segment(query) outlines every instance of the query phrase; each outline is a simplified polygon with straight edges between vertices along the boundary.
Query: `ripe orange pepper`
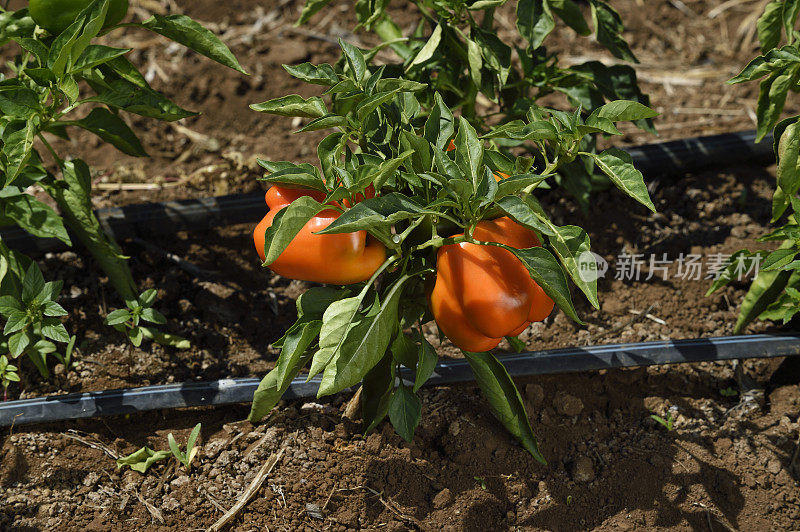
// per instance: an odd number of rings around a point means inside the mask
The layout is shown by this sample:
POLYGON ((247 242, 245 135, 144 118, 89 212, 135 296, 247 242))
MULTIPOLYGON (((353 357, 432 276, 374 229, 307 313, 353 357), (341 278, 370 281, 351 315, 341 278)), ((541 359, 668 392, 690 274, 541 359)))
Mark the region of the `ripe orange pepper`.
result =
MULTIPOLYGON (((386 259, 386 248, 365 231, 349 233, 316 235, 315 233, 328 227, 340 214, 337 210, 325 209, 308 221, 278 258, 268 266, 273 272, 288 278, 323 283, 343 285, 367 281, 386 259)), ((320 202, 324 200, 326 193, 305 189, 293 189, 274 185, 266 192, 265 199, 270 210, 256 227, 253 234, 255 247, 262 261, 265 260, 264 250, 265 230, 272 225, 275 216, 279 211, 301 196, 309 196, 320 202)))
MULTIPOLYGON (((498 247, 464 243, 442 246, 438 251, 436 281, 429 295, 430 308, 440 331, 462 350, 473 352, 487 351, 497 346, 504 336, 517 336, 532 322, 544 320, 551 312, 555 304, 531 277, 525 266, 509 251, 498 247)), ((496 242, 520 249, 541 245, 534 232, 518 224, 508 217, 478 223, 473 234, 475 240, 496 242)))
MULTIPOLYGON (((495 172, 494 174, 495 180, 499 182, 502 179, 507 178, 510 176, 509 175, 503 172, 495 172)), ((448 152, 455 150, 456 148, 454 141, 451 139, 449 144, 446 150, 448 152)))

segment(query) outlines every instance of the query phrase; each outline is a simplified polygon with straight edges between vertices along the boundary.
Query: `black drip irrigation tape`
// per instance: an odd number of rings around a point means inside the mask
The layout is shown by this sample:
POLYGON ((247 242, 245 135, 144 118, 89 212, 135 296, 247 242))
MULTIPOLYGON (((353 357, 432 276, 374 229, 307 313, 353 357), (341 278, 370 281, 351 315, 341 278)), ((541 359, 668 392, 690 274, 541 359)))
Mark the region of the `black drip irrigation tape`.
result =
MULTIPOLYGON (((766 358, 800 355, 800 335, 751 335, 711 338, 578 347, 523 353, 499 357, 512 377, 526 377, 549 374, 691 362, 720 361, 747 358, 766 358)), ((215 406, 250 402, 259 382, 256 378, 242 378, 155 386, 54 396, 0 403, 0 426, 62 421, 93 417, 120 415, 162 409, 202 406, 215 406)), ((426 386, 455 384, 474 381, 473 376, 468 364, 464 359, 441 361, 426 386)), ((315 397, 321 378, 316 377, 307 382, 302 378, 294 379, 284 397, 291 399, 315 397)), ((405 372, 403 379, 414 379, 410 372, 405 372)))
MULTIPOLYGON (((173 234, 178 231, 195 231, 242 223, 254 223, 262 217, 266 211, 262 192, 198 199, 190 199, 159 203, 135 204, 123 207, 100 209, 96 211, 98 219, 106 232, 117 240, 136 238, 148 239, 155 234, 173 234)), ((669 176, 711 167, 727 166, 744 163, 759 164, 769 164, 775 160, 771 134, 759 143, 755 144, 755 130, 700 137, 625 148, 638 168, 649 177, 669 176)), ((64 244, 54 239, 39 239, 18 228, 0 230, 0 238, 10 247, 24 253, 41 253, 65 250, 64 244)))

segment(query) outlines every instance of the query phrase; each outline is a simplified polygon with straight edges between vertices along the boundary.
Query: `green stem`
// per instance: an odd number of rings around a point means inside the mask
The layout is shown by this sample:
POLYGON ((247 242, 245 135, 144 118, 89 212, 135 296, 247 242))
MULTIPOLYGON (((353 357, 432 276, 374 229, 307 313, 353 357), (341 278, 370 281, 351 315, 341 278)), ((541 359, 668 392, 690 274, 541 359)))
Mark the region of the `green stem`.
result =
POLYGON ((376 270, 367 282, 362 290, 359 295, 359 297, 363 297, 367 291, 373 284, 380 274, 392 263, 399 258, 400 258, 400 254, 395 254, 387 258, 385 262, 376 270))
POLYGON ((51 145, 46 139, 42 133, 40 132, 37 136, 48 150, 51 155, 54 159, 59 168, 63 166, 63 160, 60 158, 51 145))

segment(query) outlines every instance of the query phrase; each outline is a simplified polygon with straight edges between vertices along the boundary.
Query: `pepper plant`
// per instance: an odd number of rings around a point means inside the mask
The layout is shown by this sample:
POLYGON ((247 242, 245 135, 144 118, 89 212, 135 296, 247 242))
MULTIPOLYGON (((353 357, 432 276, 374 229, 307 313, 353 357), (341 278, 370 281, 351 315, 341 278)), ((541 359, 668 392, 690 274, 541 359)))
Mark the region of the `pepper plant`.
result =
MULTIPOLYGON (((395 52, 400 61, 386 64, 386 75, 425 83, 425 87, 416 94, 424 110, 434 108, 434 96, 439 94, 447 106, 460 112, 478 132, 485 133, 490 126, 524 118, 529 108, 541 97, 554 93, 564 94, 571 106, 581 108, 585 117, 607 102, 622 99, 630 100, 649 105, 649 97, 640 90, 634 68, 625 64, 606 65, 596 59, 567 67, 560 65, 556 54, 549 52, 545 44, 559 20, 581 37, 592 36, 616 58, 631 63, 639 62, 622 35, 624 28, 620 14, 604 0, 589 0, 590 23, 580 5, 572 0, 517 0, 513 11, 504 9, 510 2, 506 0, 413 0, 420 21, 405 33, 394 19, 387 0, 356 0, 354 10, 359 27, 374 32, 382 42, 368 52, 373 54, 388 47, 395 52), (496 14, 497 9, 503 9, 503 16, 512 15, 515 32, 500 32, 496 14), (485 98, 485 111, 477 107, 479 95, 485 98)), ((591 188, 604 186, 603 181, 593 177, 594 166, 577 163, 563 165, 553 178, 587 210, 591 188)), ((297 24, 305 24, 331 0, 307 0, 297 24)), ((643 118, 632 121, 641 128, 655 134, 651 119, 643 118)), ((583 149, 595 151, 596 136, 585 136, 583 149)))
POLYGON ((719 276, 708 290, 709 295, 758 264, 758 272, 743 300, 734 331, 740 332, 755 319, 782 321, 784 325, 800 311, 800 224, 800 205, 797 194, 800 189, 800 115, 780 120, 788 93, 800 91, 800 34, 794 29, 800 12, 800 2, 793 0, 773 0, 767 3, 757 25, 758 35, 763 54, 754 59, 736 76, 727 82, 733 84, 761 80, 756 112, 757 120, 757 141, 761 141, 769 132, 773 131, 774 150, 777 157, 776 188, 773 197, 771 222, 778 227, 758 239, 763 242, 781 242, 777 250, 741 250, 733 254, 719 276))
POLYGON ((251 106, 261 112, 312 119, 299 131, 334 128, 318 145, 319 166, 262 160, 270 188, 266 199, 272 209, 255 231, 255 244, 266 265, 290 277, 339 284, 313 287, 297 300, 298 319, 274 345, 282 350, 275 367, 263 380, 256 391, 249 420, 261 420, 276 404, 298 373, 309 365, 308 379, 320 375, 318 396, 334 394, 361 383, 361 410, 367 432, 388 416, 401 437, 412 439, 422 408, 416 391, 432 374, 438 357, 422 326, 435 319, 443 332, 463 351, 495 415, 535 458, 543 461, 517 389, 503 366, 488 349, 531 321, 545 318, 533 312, 554 303, 570 318, 582 324, 570 295, 570 280, 597 309, 597 281, 580 273, 590 247, 589 235, 578 226, 556 226, 534 195, 562 166, 577 161, 596 165, 624 193, 654 211, 642 176, 625 152, 613 148, 598 154, 581 148, 586 136, 597 132, 617 134, 617 121, 650 119, 657 114, 639 102, 617 100, 598 107, 584 119, 580 108, 571 113, 530 105, 523 117, 480 134, 464 116, 456 117, 441 95, 434 93, 432 108, 426 108, 425 84, 388 75, 386 67, 369 64, 373 53, 339 41, 346 61, 338 66, 306 64, 286 69, 298 78, 326 87, 326 98, 291 95, 251 106), (448 307, 474 304, 493 313, 492 298, 524 301, 517 322, 508 322, 499 337, 467 330, 443 331, 448 307), (481 250, 490 251, 481 264, 504 288, 474 286, 457 272, 443 273, 442 253, 467 253, 466 262, 450 262, 457 267, 481 257, 481 250), (461 282, 468 292, 479 295, 471 302, 460 292, 451 299, 436 295, 439 282, 461 282), (513 155, 501 147, 505 141, 525 141, 538 150, 535 157, 513 155), (477 351, 462 336, 481 337, 487 347, 477 351), (530 247, 514 247, 515 235, 522 235, 530 247), (526 279, 517 278, 520 267, 526 279))
MULTIPOLYGON (((148 155, 137 136, 124 119, 125 112, 159 120, 174 121, 197 114, 182 108, 152 88, 126 56, 132 50, 95 42, 99 36, 126 26, 151 31, 243 73, 243 69, 225 45, 211 32, 184 15, 154 16, 140 23, 115 23, 128 1, 94 0, 70 5, 76 12, 66 20, 63 13, 56 14, 37 3, 33 18, 27 8, 14 11, 0 8, 0 46, 13 47, 19 52, 7 65, 0 81, 0 175, 0 225, 20 227, 35 237, 55 238, 70 246, 77 240, 89 251, 127 307, 148 306, 141 300, 125 256, 117 243, 103 231, 93 211, 91 194, 92 174, 87 164, 79 159, 65 159, 52 147, 52 137, 67 138, 75 127, 92 133, 127 155, 142 157, 148 155), (114 16, 105 19, 113 3, 114 16), (40 200, 45 193, 52 203, 40 200)), ((51 341, 67 343, 70 337, 58 318, 67 314, 56 302, 61 281, 44 282, 40 271, 29 258, 0 242, 0 312, 7 320, 3 335, 12 359, 26 352, 39 370, 46 374, 45 354, 55 351, 51 341)), ((185 344, 181 338, 153 333, 152 339, 171 345, 185 344)))

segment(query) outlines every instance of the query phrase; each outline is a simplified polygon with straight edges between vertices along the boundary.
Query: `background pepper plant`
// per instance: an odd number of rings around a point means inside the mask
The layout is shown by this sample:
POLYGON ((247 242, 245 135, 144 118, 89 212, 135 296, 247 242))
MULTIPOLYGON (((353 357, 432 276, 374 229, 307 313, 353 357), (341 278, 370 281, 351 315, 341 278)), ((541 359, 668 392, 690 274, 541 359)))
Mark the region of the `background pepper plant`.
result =
MULTIPOLYGON (((152 306, 153 301, 142 302, 126 259, 117 243, 103 231, 92 209, 90 168, 80 159, 65 160, 53 149, 47 135, 68 139, 72 127, 89 131, 127 155, 147 156, 135 132, 122 119, 125 112, 166 121, 176 121, 197 114, 186 111, 152 88, 125 55, 132 50, 94 43, 98 36, 121 27, 135 27, 154 32, 236 70, 244 71, 225 45, 211 32, 184 15, 155 15, 141 23, 117 24, 127 7, 127 0, 58 1, 37 0, 28 8, 15 11, 0 8, 0 45, 19 49, 0 81, 0 174, 0 225, 20 227, 36 237, 55 238, 70 246, 75 238, 91 253, 128 309, 152 306), (57 210, 37 198, 33 193, 46 193, 55 203, 57 210), (48 163, 39 150, 46 151, 53 162, 48 163)), ((62 283, 58 281, 45 282, 38 268, 30 259, 0 243, 0 313, 5 318, 4 343, 13 359, 26 352, 43 375, 47 374, 45 355, 56 351, 53 342, 69 343, 70 337, 58 318, 67 313, 56 302, 62 283)), ((149 336, 156 341, 185 347, 184 339, 155 332, 149 336)))
MULTIPOLYGON (((648 106, 650 98, 639 89, 635 69, 625 64, 606 65, 599 61, 590 61, 566 67, 545 46, 549 34, 556 28, 557 20, 567 25, 579 36, 592 36, 616 58, 633 63, 638 62, 622 35, 624 28, 621 16, 604 0, 588 0, 591 24, 580 5, 572 0, 519 0, 514 3, 504 0, 414 0, 419 22, 407 35, 392 17, 388 0, 357 0, 353 6, 359 26, 374 32, 382 42, 368 53, 390 47, 401 61, 386 65, 386 76, 403 78, 427 84, 417 95, 424 109, 434 109, 434 96, 438 93, 449 108, 456 109, 481 133, 486 132, 490 126, 524 118, 531 105, 544 96, 554 93, 565 95, 571 107, 581 107, 585 118, 606 102, 622 99, 635 101, 648 106), (515 31, 500 33, 495 13, 511 4, 515 10, 503 10, 503 16, 511 16, 515 31), (484 107, 479 109, 479 96, 484 98, 484 107)), ((596 177, 593 164, 578 162, 561 165, 553 181, 565 188, 586 211, 592 189, 606 187, 609 181, 596 177)), ((331 0, 307 0, 297 24, 304 24, 329 4, 331 0)), ((641 128, 655 134, 652 122, 648 117, 632 121, 641 128)), ((596 136, 590 134, 584 138, 582 149, 595 152, 596 136)), ((538 149, 527 142, 521 143, 508 140, 507 144, 521 144, 537 154, 538 149)))
MULTIPOLYGON (((260 112, 311 119, 300 131, 335 128, 318 146, 319 166, 286 162, 260 161, 269 174, 263 179, 273 187, 266 194, 271 211, 255 231, 255 242, 265 264, 290 277, 317 280, 309 275, 309 263, 330 278, 346 260, 357 261, 368 245, 383 247, 385 259, 334 286, 312 287, 297 300, 298 319, 274 345, 282 350, 274 369, 263 379, 255 394, 249 419, 257 421, 267 414, 303 367, 309 366, 308 379, 321 374, 318 396, 330 395, 362 383, 361 409, 367 432, 388 415, 399 434, 410 440, 420 419, 421 405, 416 392, 432 373, 438 356, 421 328, 435 316, 429 303, 431 283, 436 282, 437 255, 443 247, 467 243, 513 254, 539 288, 570 318, 581 323, 570 296, 570 279, 595 308, 598 304, 596 281, 580 276, 580 256, 591 248, 588 234, 578 226, 555 226, 533 194, 563 165, 579 160, 593 162, 627 195, 654 210, 641 174, 625 152, 613 148, 597 154, 581 150, 582 139, 595 132, 616 133, 616 121, 652 118, 656 113, 638 102, 617 100, 597 108, 584 120, 580 108, 571 113, 531 105, 522 119, 509 122, 481 136, 464 116, 456 118, 441 96, 434 93, 432 109, 416 96, 427 88, 419 82, 387 76, 387 67, 370 65, 372 54, 340 41, 346 61, 340 66, 306 64, 286 69, 298 78, 327 87, 325 98, 290 95, 251 106, 260 112), (481 241, 482 224, 500 219, 544 245, 518 249, 498 239, 481 241), (502 140, 530 141, 539 151, 536 157, 515 156, 497 148, 502 140), (350 238, 351 248, 339 246, 332 236, 350 238), (295 253, 306 253, 307 263, 295 259, 295 253)), ((542 460, 518 391, 501 363, 490 353, 465 350, 465 354, 495 415, 535 458, 542 460)))
POLYGON ((733 84, 761 80, 756 112, 758 124, 756 141, 760 141, 773 130, 774 148, 777 159, 776 186, 772 204, 772 222, 779 227, 758 239, 763 242, 780 242, 779 248, 771 252, 764 250, 741 250, 733 254, 719 276, 708 290, 708 295, 754 268, 754 262, 758 262, 758 273, 743 300, 734 331, 740 332, 755 319, 783 321, 784 325, 800 311, 800 223, 798 216, 800 205, 797 194, 800 189, 800 115, 780 120, 788 93, 800 91, 800 35, 795 29, 800 8, 800 0, 771 0, 756 24, 763 54, 754 59, 736 76, 728 82, 733 84))

